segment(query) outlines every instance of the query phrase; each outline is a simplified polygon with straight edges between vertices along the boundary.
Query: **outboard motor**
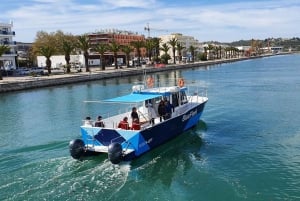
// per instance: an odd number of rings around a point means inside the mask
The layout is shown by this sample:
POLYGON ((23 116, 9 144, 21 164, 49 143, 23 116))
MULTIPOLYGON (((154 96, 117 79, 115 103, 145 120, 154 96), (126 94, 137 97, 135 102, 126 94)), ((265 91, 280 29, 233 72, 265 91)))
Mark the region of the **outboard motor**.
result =
POLYGON ((111 143, 108 147, 108 157, 111 162, 111 163, 116 164, 120 163, 122 159, 122 148, 121 144, 117 143, 111 143))
POLYGON ((70 141, 69 145, 69 149, 71 156, 75 159, 80 159, 83 155, 85 151, 85 149, 84 142, 80 139, 77 139, 70 141))

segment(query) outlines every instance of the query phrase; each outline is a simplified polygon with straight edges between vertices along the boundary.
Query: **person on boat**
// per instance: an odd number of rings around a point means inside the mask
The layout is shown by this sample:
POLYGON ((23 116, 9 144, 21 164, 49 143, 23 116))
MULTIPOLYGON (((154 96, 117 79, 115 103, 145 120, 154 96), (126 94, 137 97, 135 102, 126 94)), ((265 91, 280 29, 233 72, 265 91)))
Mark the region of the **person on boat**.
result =
POLYGON ((140 130, 141 129, 141 125, 140 124, 139 119, 135 118, 134 120, 133 118, 132 126, 132 130, 140 130))
POLYGON ((84 121, 84 126, 92 127, 93 125, 91 118, 92 117, 87 116, 85 120, 84 121))
POLYGON ((95 122, 95 127, 105 127, 103 120, 102 121, 102 116, 98 116, 96 121, 95 122))
POLYGON ((129 130, 130 129, 128 121, 128 117, 124 117, 123 120, 120 121, 118 125, 118 128, 125 129, 125 130, 129 130))
POLYGON ((166 99, 164 102, 165 104, 166 111, 165 120, 171 118, 172 112, 173 111, 174 113, 174 107, 170 102, 170 101, 166 99))
POLYGON ((164 100, 161 100, 158 106, 158 113, 160 117, 160 122, 162 122, 162 119, 165 119, 166 112, 166 108, 165 105, 164 100))
POLYGON ((154 121, 157 116, 155 111, 151 103, 148 103, 146 106, 148 110, 148 115, 149 121, 152 126, 155 124, 155 121, 154 121))
POLYGON ((132 123, 134 119, 138 119, 139 121, 139 118, 136 107, 133 107, 132 110, 131 115, 132 121, 132 123))

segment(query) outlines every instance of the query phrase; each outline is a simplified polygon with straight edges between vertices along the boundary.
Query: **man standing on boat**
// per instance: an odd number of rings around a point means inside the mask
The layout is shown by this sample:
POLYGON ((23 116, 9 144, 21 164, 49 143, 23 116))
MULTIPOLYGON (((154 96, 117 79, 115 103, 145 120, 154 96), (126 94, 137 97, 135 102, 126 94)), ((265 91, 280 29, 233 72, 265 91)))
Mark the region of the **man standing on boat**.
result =
POLYGON ((158 106, 158 113, 160 117, 160 122, 162 122, 162 118, 165 119, 166 111, 166 107, 164 101, 165 100, 161 100, 158 106))
POLYGON ((132 110, 131 115, 132 121, 132 123, 134 119, 138 119, 139 121, 139 118, 136 107, 133 107, 132 110))
POLYGON ((148 110, 148 115, 149 121, 152 126, 155 124, 155 121, 154 121, 157 116, 155 111, 151 103, 147 104, 146 106, 148 110))
POLYGON ((166 111, 165 120, 171 118, 172 112, 173 111, 174 113, 174 107, 166 98, 165 101, 164 100, 166 111))

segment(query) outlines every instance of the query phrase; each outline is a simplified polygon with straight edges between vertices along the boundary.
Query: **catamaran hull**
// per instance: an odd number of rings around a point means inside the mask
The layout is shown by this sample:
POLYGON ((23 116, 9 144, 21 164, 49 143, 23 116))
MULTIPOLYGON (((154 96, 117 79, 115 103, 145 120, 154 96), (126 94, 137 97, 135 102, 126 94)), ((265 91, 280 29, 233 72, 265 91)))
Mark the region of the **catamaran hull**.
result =
POLYGON ((132 160, 137 157, 138 157, 146 152, 151 150, 160 145, 174 138, 196 125, 199 121, 203 111, 206 102, 204 102, 182 114, 182 115, 166 120, 162 123, 160 123, 147 129, 141 131, 140 134, 143 140, 140 140, 138 150, 130 154, 123 156, 123 160, 126 161, 132 160))

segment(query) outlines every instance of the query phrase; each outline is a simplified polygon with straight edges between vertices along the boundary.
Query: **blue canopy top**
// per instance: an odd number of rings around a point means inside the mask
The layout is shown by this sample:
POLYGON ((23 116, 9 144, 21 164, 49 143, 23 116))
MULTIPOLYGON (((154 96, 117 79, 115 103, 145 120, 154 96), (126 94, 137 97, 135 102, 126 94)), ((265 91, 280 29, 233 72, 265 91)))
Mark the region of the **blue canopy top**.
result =
POLYGON ((163 95, 161 94, 147 94, 135 93, 131 93, 131 94, 123 96, 110 99, 104 100, 104 102, 110 102, 127 103, 136 103, 143 102, 143 101, 155 98, 160 97, 163 95))

